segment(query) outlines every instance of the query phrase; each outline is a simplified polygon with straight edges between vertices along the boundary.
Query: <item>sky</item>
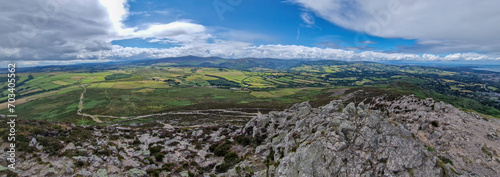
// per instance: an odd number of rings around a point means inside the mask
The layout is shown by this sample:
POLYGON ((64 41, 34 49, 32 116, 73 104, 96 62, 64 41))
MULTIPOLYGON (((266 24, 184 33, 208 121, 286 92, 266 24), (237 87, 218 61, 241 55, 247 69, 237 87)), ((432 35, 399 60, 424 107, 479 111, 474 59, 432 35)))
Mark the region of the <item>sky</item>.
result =
POLYGON ((389 61, 393 60, 424 61, 500 61, 500 10, 500 1, 496 0, 360 0, 77 0, 47 0, 41 1, 23 0, 11 1, 4 0, 0 9, 0 63, 15 61, 26 66, 98 62, 175 57, 191 55, 206 57, 212 56, 229 58, 329 59, 355 61, 389 61))

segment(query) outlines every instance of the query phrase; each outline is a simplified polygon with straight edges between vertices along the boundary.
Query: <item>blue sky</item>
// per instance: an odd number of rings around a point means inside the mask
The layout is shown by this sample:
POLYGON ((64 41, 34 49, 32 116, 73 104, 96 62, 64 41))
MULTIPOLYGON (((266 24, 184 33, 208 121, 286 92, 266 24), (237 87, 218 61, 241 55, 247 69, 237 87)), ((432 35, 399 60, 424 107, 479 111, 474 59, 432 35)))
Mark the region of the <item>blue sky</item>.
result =
MULTIPOLYGON (((207 1, 198 1, 172 0, 168 1, 160 0, 151 0, 147 1, 133 1, 129 3, 131 15, 123 23, 128 27, 139 26, 145 23, 169 23, 177 20, 188 19, 201 24, 218 32, 224 32, 223 29, 228 29, 248 32, 260 36, 255 39, 246 39, 247 42, 251 42, 256 45, 272 44, 293 45, 299 45, 326 48, 324 47, 347 48, 352 50, 367 51, 394 51, 398 49, 398 46, 411 46, 415 44, 415 40, 398 38, 383 38, 370 35, 362 32, 358 32, 340 27, 321 18, 316 17, 309 12, 304 12, 300 6, 296 4, 280 1, 258 0, 242 0, 233 5, 223 0, 207 1), (300 17, 304 13, 308 14, 314 20, 314 24, 308 24, 300 17), (218 12, 216 7, 220 9, 218 12)), ((145 47, 168 48, 176 45, 169 44, 150 43, 148 39, 135 38, 131 39, 113 41, 113 44, 128 47, 145 47)), ((222 35, 221 38, 230 40, 230 37, 222 35)))
POLYGON ((359 61, 386 61, 390 60, 413 61, 500 61, 500 12, 497 8, 500 4, 499 0, 451 0, 429 1, 403 0, 242 0, 119 0, 39 1, 37 5, 28 0, 19 0, 0 7, 2 13, 0 33, 0 62, 17 61, 27 65, 65 64, 143 59, 151 59, 192 55, 205 57, 212 56, 227 58, 242 58, 321 59, 359 61))

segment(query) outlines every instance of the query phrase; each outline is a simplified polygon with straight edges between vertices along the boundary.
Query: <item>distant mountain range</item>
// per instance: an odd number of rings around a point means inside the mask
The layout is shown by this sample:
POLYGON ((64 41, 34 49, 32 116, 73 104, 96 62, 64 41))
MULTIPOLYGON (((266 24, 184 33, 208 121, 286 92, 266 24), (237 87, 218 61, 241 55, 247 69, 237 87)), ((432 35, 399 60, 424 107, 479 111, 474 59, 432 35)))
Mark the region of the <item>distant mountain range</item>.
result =
POLYGON ((17 72, 42 72, 67 71, 71 70, 75 71, 79 70, 96 71, 113 69, 117 69, 126 66, 146 66, 165 63, 171 63, 178 67, 212 67, 243 70, 258 67, 272 69, 285 70, 305 64, 310 65, 343 65, 355 62, 351 62, 330 60, 315 60, 293 59, 282 59, 260 58, 227 59, 216 57, 207 57, 186 56, 182 57, 177 57, 158 59, 137 60, 129 61, 98 63, 90 63, 70 65, 60 66, 43 66, 24 68, 20 68, 17 72))
MULTIPOLYGON (((362 61, 350 61, 328 60, 293 59, 254 58, 228 59, 217 57, 215 57, 182 56, 184 57, 176 57, 157 59, 149 59, 125 61, 98 63, 89 63, 69 65, 62 65, 42 66, 22 68, 18 68, 17 72, 54 72, 61 71, 84 72, 96 72, 100 71, 118 69, 129 66, 147 66, 165 64, 172 64, 172 66, 181 67, 205 67, 222 68, 240 70, 247 70, 253 68, 257 68, 279 70, 285 71, 303 65, 344 65, 357 64, 380 63, 386 65, 396 65, 401 67, 414 66, 431 67, 454 71, 461 70, 466 70, 478 72, 485 72, 496 71, 498 70, 486 69, 479 69, 477 68, 494 67, 498 67, 499 65, 478 62, 477 64, 468 63, 451 65, 445 62, 430 62, 416 61, 412 62, 408 61, 386 61, 382 62, 362 61)), ((6 71, 0 71, 1 73, 6 71)))

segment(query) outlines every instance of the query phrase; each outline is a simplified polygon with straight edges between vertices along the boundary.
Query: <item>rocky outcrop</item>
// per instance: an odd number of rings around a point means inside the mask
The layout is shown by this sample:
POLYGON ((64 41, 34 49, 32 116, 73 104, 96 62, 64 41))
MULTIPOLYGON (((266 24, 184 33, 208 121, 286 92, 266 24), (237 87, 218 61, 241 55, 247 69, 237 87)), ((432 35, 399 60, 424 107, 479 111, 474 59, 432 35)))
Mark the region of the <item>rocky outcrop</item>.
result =
POLYGON ((295 105, 289 109, 282 112, 274 112, 254 118, 243 128, 243 133, 255 137, 265 137, 264 142, 255 148, 255 153, 224 175, 233 176, 239 176, 251 174, 257 176, 461 176, 498 176, 500 171, 500 163, 497 153, 500 146, 497 136, 499 125, 497 120, 487 120, 474 113, 466 113, 446 104, 428 99, 422 100, 409 95, 393 101, 388 101, 382 98, 378 98, 367 104, 362 103, 356 104, 350 103, 345 106, 341 101, 333 101, 321 108, 312 108, 310 104, 306 102, 295 105))
MULTIPOLYGON (((472 112, 465 112, 447 104, 429 99, 420 99, 413 96, 404 96, 394 99, 379 97, 359 103, 349 103, 337 100, 318 108, 314 108, 307 102, 297 104, 282 112, 273 112, 255 117, 245 124, 208 126, 186 126, 172 125, 159 121, 140 124, 97 126, 79 126, 43 121, 17 119, 20 134, 15 137, 26 141, 19 141, 17 165, 15 171, 8 168, 6 148, 10 144, 1 139, 0 158, 0 175, 15 173, 20 176, 220 176, 403 176, 499 176, 500 170, 500 123, 498 119, 489 119, 472 112)), ((8 130, 5 124, 0 124, 0 129, 8 130)))
POLYGON ((431 99, 419 99, 412 96, 406 96, 399 99, 389 101, 382 99, 375 99, 371 105, 372 109, 378 107, 386 112, 390 120, 400 123, 413 134, 417 136, 418 140, 425 143, 427 147, 435 153, 449 170, 446 174, 460 174, 464 176, 499 176, 500 170, 500 158, 497 153, 500 152, 500 142, 498 136, 500 133, 500 124, 499 120, 494 118, 488 119, 476 113, 470 112, 465 112, 448 104, 441 102, 436 102, 431 99))
MULTIPOLYGON (((34 134, 24 139, 30 140, 22 144, 18 153, 19 154, 18 163, 15 170, 7 168, 7 154, 5 150, 8 144, 0 140, 0 144, 5 147, 0 149, 0 157, 5 160, 0 161, 0 176, 10 173, 15 173, 19 176, 125 176, 133 177, 152 176, 206 176, 215 173, 215 167, 224 162, 224 153, 230 149, 223 149, 219 155, 215 155, 211 147, 215 147, 221 143, 229 142, 242 126, 223 125, 210 126, 175 127, 159 122, 152 122, 147 124, 124 127, 120 126, 98 126, 92 127, 72 126, 67 130, 48 136, 45 131, 55 132, 58 127, 63 125, 57 123, 45 122, 41 125, 26 126, 29 122, 25 120, 20 120, 24 127, 19 127, 24 132, 34 129, 42 133, 34 134)), ((245 152, 249 147, 238 146, 240 151, 245 152)))

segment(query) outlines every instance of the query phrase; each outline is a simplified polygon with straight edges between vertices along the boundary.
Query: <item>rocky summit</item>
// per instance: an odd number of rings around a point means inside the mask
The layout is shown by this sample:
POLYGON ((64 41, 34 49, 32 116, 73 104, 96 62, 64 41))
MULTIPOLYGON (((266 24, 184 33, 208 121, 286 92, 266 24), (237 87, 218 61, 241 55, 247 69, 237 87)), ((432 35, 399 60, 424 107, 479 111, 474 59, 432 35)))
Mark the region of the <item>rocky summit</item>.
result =
MULTIPOLYGON (((0 161, 0 175, 39 176, 127 176, 135 177, 154 176, 301 176, 427 176, 500 176, 500 137, 500 123, 498 119, 485 117, 476 113, 463 111, 442 102, 437 102, 431 99, 421 99, 414 96, 376 97, 359 102, 348 102, 353 99, 335 100, 318 108, 314 108, 307 102, 296 104, 290 108, 280 112, 272 111, 267 114, 258 114, 245 124, 219 124, 181 125, 175 120, 164 122, 155 121, 141 124, 94 126, 81 126, 43 121, 31 121, 19 120, 19 147, 17 168, 9 173, 6 161, 0 161)), ((6 159, 7 144, 4 139, 0 139, 3 143, 2 158, 6 159)))
POLYGON ((324 106, 317 108, 312 108, 308 102, 297 104, 282 112, 274 112, 256 117, 249 121, 241 132, 245 135, 254 137, 262 137, 263 141, 260 145, 256 147, 254 153, 221 176, 408 176, 500 176, 500 159, 498 155, 500 151, 500 143, 498 135, 500 131, 499 121, 495 119, 487 119, 475 113, 464 112, 448 104, 441 102, 436 102, 431 99, 420 99, 413 96, 404 96, 394 100, 388 100, 381 97, 366 103, 349 103, 345 106, 341 100, 335 100, 324 106))

